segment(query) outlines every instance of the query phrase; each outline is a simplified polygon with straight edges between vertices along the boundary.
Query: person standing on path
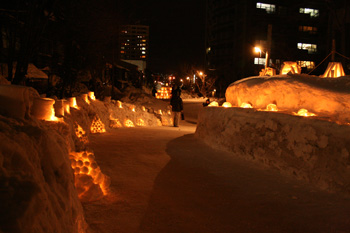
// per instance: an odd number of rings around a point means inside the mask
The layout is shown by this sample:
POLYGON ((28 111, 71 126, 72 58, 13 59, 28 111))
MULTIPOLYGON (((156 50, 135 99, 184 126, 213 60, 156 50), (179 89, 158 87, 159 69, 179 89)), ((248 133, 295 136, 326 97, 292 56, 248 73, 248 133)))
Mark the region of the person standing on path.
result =
POLYGON ((170 102, 171 107, 172 105, 172 111, 174 115, 173 121, 174 125, 174 127, 179 127, 179 125, 181 114, 183 111, 183 102, 180 96, 181 94, 181 90, 179 86, 175 85, 172 92, 172 96, 170 102))

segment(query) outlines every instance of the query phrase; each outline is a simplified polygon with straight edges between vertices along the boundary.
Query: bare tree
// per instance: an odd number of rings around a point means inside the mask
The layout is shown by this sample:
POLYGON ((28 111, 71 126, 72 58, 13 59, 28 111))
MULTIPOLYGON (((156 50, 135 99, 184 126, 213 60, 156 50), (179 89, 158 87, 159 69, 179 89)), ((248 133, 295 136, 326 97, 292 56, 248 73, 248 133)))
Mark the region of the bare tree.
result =
POLYGON ((208 97, 213 90, 214 85, 216 80, 216 78, 207 76, 207 75, 200 73, 201 74, 197 75, 198 79, 196 79, 196 83, 198 90, 202 96, 207 97, 208 97))

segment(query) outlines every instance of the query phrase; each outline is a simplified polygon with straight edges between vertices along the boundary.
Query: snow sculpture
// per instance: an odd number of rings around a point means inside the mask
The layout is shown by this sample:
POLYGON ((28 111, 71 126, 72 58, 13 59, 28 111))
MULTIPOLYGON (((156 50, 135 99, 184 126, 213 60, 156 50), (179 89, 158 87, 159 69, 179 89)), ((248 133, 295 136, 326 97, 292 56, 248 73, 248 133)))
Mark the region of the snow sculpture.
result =
POLYGON ((96 115, 93 120, 91 126, 90 130, 92 134, 93 133, 102 133, 106 132, 105 127, 105 126, 98 116, 96 115))
POLYGON ((81 99, 87 103, 90 104, 89 97, 88 99, 88 94, 84 93, 85 94, 81 94, 81 99))
POLYGON ((80 152, 71 152, 70 155, 71 165, 74 171, 75 179, 75 185, 77 189, 80 200, 85 201, 91 201, 99 199, 108 194, 109 182, 109 178, 102 173, 100 168, 97 164, 93 152, 85 151, 80 152))
POLYGON ((345 76, 344 69, 343 71, 342 63, 338 62, 330 62, 325 72, 321 77, 335 78, 343 76, 345 76))
POLYGON ((31 109, 31 114, 36 118, 41 120, 52 121, 56 120, 55 115, 54 107, 53 106, 55 102, 55 100, 50 98, 34 98, 33 105, 31 109))
POLYGON ((35 89, 28 87, 12 85, 0 85, 0 114, 5 116, 23 119, 24 117, 28 117, 30 114, 30 109, 34 98, 39 96, 38 92, 35 89))
POLYGON ((306 109, 310 112, 315 114, 320 118, 334 121, 340 123, 350 123, 350 93, 348 86, 350 86, 350 78, 345 76, 336 79, 332 78, 322 78, 315 76, 305 75, 290 75, 266 77, 251 77, 240 80, 231 84, 226 91, 226 101, 230 102, 233 106, 239 107, 244 103, 250 103, 256 109, 265 109, 268 105, 273 103, 277 106, 279 111, 290 114, 297 112, 301 109, 306 109))

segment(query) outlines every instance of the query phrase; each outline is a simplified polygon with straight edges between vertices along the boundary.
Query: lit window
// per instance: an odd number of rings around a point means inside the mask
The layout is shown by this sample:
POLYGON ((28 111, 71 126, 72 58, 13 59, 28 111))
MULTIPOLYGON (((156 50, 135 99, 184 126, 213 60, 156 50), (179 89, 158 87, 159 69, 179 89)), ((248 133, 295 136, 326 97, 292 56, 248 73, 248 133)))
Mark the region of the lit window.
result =
POLYGON ((142 40, 142 42, 146 42, 146 40, 142 40))
POLYGON ((299 43, 297 45, 298 49, 303 50, 308 50, 308 52, 309 54, 314 53, 318 52, 317 51, 317 45, 315 44, 299 43))
POLYGON ((298 65, 302 66, 300 67, 305 67, 309 70, 314 69, 315 67, 315 62, 313 61, 297 61, 298 65))
POLYGON ((318 17, 319 15, 319 11, 318 9, 304 8, 300 8, 299 11, 299 13, 306 14, 310 14, 310 17, 318 17))
POLYGON ((267 13, 275 13, 275 8, 276 6, 272 4, 260 3, 259 1, 256 5, 256 8, 261 9, 265 9, 267 13))
POLYGON ((146 54, 146 52, 144 51, 142 51, 142 54, 146 54))
POLYGON ((142 47, 142 50, 146 50, 146 48, 144 47, 142 47))
POLYGON ((317 27, 307 26, 299 26, 299 31, 311 33, 309 34, 316 34, 317 32, 317 27))
POLYGON ((267 59, 263 58, 254 58, 254 64, 259 65, 265 65, 265 60, 267 59))

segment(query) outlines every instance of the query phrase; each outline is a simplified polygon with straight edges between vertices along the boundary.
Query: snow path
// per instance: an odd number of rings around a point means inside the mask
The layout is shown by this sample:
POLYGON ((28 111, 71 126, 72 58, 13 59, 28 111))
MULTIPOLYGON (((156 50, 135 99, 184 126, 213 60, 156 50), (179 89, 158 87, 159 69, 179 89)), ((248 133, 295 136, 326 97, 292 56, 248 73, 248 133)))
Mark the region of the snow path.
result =
POLYGON ((305 232, 309 233, 316 232, 350 232, 350 199, 327 193, 311 188, 307 184, 282 176, 277 172, 261 168, 257 165, 234 158, 230 153, 215 150, 210 148, 194 136, 194 125, 187 124, 176 129, 172 127, 138 128, 122 128, 106 134, 92 135, 90 146, 94 151, 98 163, 105 174, 111 177, 111 193, 100 201, 84 204, 86 219, 93 232, 240 232, 269 232, 305 232))

